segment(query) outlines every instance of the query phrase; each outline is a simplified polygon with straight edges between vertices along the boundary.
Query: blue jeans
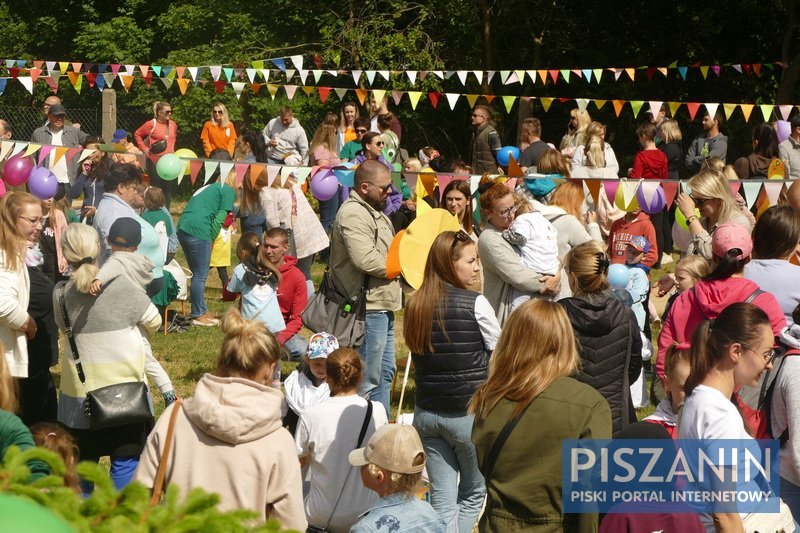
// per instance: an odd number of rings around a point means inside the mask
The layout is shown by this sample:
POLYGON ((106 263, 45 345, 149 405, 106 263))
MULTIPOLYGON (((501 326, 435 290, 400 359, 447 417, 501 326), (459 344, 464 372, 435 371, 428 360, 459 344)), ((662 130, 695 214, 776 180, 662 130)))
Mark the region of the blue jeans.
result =
POLYGON ((197 238, 179 229, 178 232, 178 238, 192 274, 190 291, 191 303, 191 315, 194 319, 209 312, 205 302, 205 288, 210 266, 212 242, 197 238))
POLYGON ((800 487, 797 486, 781 477, 780 480, 780 498, 790 509, 795 522, 795 528, 799 528, 798 521, 800 518, 800 487))
POLYGON ((394 340, 394 314, 390 311, 367 311, 365 321, 366 332, 364 341, 359 350, 360 355, 365 367, 364 380, 360 393, 364 398, 379 402, 384 405, 388 418, 390 411, 390 388, 396 369, 396 364, 394 340))
POLYGON ((479 470, 476 451, 471 439, 474 416, 464 413, 432 412, 416 407, 414 414, 413 425, 420 435, 427 458, 426 466, 431 485, 430 502, 434 509, 447 522, 447 532, 470 533, 479 516, 486 492, 484 479, 479 470))
POLYGON ((305 339, 298 334, 295 334, 284 343, 284 347, 289 353, 291 359, 295 360, 302 359, 306 354, 308 343, 305 339))
POLYGON ((320 222, 326 233, 329 233, 338 211, 342 203, 342 188, 340 184, 335 195, 331 198, 327 200, 319 200, 319 214, 320 222))

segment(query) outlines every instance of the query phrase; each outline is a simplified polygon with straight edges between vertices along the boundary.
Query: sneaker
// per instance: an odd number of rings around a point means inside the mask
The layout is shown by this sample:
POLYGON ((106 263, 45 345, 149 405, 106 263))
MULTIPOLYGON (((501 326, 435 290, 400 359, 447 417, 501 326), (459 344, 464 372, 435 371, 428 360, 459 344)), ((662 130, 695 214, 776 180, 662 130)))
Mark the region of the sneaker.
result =
POLYGON ((667 253, 663 253, 661 259, 660 264, 665 265, 670 264, 674 262, 672 255, 667 253))
POLYGON ((204 315, 197 317, 192 320, 192 324, 197 326, 201 326, 210 327, 216 326, 219 324, 219 320, 215 318, 209 313, 205 313, 204 315))

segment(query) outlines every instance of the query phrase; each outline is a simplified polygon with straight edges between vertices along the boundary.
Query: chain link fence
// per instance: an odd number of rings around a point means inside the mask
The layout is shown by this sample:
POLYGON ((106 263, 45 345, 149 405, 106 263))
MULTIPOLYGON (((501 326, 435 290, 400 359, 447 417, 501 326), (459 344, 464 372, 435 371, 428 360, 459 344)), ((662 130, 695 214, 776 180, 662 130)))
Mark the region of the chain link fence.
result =
MULTIPOLYGON (((0 106, 0 117, 10 124, 15 139, 23 140, 30 139, 34 130, 45 124, 46 118, 41 109, 26 107, 0 106)), ((67 118, 70 122, 79 124, 83 130, 91 134, 99 133, 101 129, 101 118, 99 109, 87 108, 72 108, 67 111, 67 118)))

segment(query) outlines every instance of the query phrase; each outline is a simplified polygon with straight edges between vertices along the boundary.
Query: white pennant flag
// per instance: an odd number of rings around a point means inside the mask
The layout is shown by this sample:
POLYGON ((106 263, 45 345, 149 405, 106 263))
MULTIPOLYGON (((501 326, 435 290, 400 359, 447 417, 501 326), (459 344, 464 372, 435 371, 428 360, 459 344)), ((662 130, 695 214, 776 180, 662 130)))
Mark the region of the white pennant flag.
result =
POLYGON ((437 70, 433 71, 431 71, 432 74, 441 80, 445 78, 444 77, 443 71, 437 70))
POLYGON ((309 71, 301 69, 298 69, 298 75, 302 85, 306 85, 306 79, 308 75, 309 71))
POLYGON ((33 94, 33 81, 31 77, 30 76, 24 77, 21 76, 17 78, 19 81, 25 88, 30 94, 33 94))
POLYGON ((259 71, 262 75, 264 79, 264 83, 268 83, 270 74, 270 69, 259 69, 259 71))
POLYGON ((715 115, 720 104, 716 103, 705 103, 704 105, 709 116, 713 118, 715 115))
POLYGON ((197 82, 198 73, 199 71, 198 67, 186 67, 189 72, 193 82, 197 82))
POLYGON ((285 85, 284 88, 285 91, 289 100, 293 100, 297 87, 296 85, 285 85))
POLYGON ((406 74, 409 80, 412 84, 415 84, 416 82, 418 72, 416 71, 406 71, 406 74))
POLYGON ((483 71, 479 70, 476 70, 472 71, 478 82, 478 83, 482 83, 483 75, 483 71))
POLYGON ((236 96, 237 100, 240 99, 242 93, 244 88, 245 84, 244 82, 231 82, 232 87, 236 96))
POLYGON ((220 76, 221 72, 221 66, 210 66, 210 71, 212 75, 213 80, 215 81, 219 81, 220 76))
POLYGON ((323 71, 321 70, 313 70, 312 72, 314 77, 315 83, 316 84, 318 84, 320 80, 323 73, 323 71))
POLYGON ((457 93, 445 93, 446 98, 451 110, 454 110, 457 103, 461 95, 457 93))
POLYGON ((256 69, 251 68, 247 68, 246 71, 247 76, 250 83, 254 83, 256 73, 256 69))
POLYGON ((390 71, 386 70, 379 70, 378 73, 380 75, 387 81, 390 81, 390 71))
POLYGON ((234 167, 234 162, 220 162, 220 175, 221 179, 220 182, 225 182, 227 179, 230 173, 234 167))
POLYGON ((285 72, 286 79, 287 81, 293 77, 296 71, 294 70, 296 69, 287 69, 283 72, 285 72))
POLYGON ((457 75, 462 85, 462 86, 466 84, 466 80, 468 73, 468 71, 464 70, 459 70, 458 72, 457 70, 457 75))
POLYGON ((367 70, 366 73, 368 83, 371 87, 373 83, 376 76, 376 71, 372 70, 367 70))
POLYGON ((302 70, 303 66, 303 56, 301 55, 294 55, 290 57, 292 63, 295 67, 298 70, 302 70))
MULTIPOLYGON (((661 110, 663 103, 664 102, 658 101, 650 101, 649 103, 650 111, 654 118, 657 117, 661 110)), ((648 202, 649 204, 649 200, 648 198, 648 202)))
POLYGON ((361 73, 362 75, 362 70, 352 70, 352 76, 354 80, 355 85, 358 86, 360 81, 361 73))
POLYGON ((281 181, 281 187, 285 186, 286 182, 288 179, 292 174, 295 169, 295 167, 283 166, 280 171, 281 181))
POLYGON ((204 162, 204 172, 205 170, 204 186, 208 182, 211 177, 219 166, 220 162, 218 161, 209 160, 204 162))

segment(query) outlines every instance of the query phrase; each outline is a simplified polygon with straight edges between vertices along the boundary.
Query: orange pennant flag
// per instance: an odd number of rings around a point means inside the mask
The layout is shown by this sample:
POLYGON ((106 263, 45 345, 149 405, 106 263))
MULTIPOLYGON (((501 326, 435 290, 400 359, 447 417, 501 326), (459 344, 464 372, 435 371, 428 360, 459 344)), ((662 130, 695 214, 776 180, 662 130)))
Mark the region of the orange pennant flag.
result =
POLYGON ((260 90, 263 85, 262 83, 252 83, 251 82, 250 87, 253 93, 257 94, 260 90))
POLYGON ((520 166, 513 156, 513 155, 509 154, 509 161, 507 167, 508 167, 507 174, 510 177, 522 177, 525 175, 520 166))
POLYGON ((127 93, 130 89, 132 85, 134 78, 134 76, 130 75, 122 75, 122 73, 119 77, 121 80, 124 88, 127 93))
POLYGON ((597 206, 599 196, 599 192, 602 185, 601 180, 589 179, 583 181, 584 183, 589 190, 595 204, 597 206))
POLYGON ((356 89, 355 91, 358 99, 361 105, 363 106, 367 95, 369 91, 365 89, 356 89))
POLYGON ((256 182, 258 178, 264 170, 266 165, 262 164, 251 164, 250 166, 249 181, 253 189, 256 189, 256 182))
POLYGON ((56 165, 62 157, 66 154, 69 149, 68 147, 64 147, 58 146, 56 147, 55 148, 55 155, 53 159, 52 165, 56 165))
POLYGON ((751 114, 754 108, 754 104, 740 104, 740 108, 742 112, 746 122, 748 122, 751 114))
POLYGON ((626 102, 623 100, 613 100, 613 104, 615 111, 617 117, 619 117, 620 113, 626 102))
POLYGON ((176 81, 179 87, 180 93, 181 91, 181 95, 185 95, 189 84, 191 80, 180 77, 176 79, 176 81))
POLYGON ((76 87, 79 78, 80 78, 81 74, 78 72, 67 72, 68 77, 73 87, 76 87))

